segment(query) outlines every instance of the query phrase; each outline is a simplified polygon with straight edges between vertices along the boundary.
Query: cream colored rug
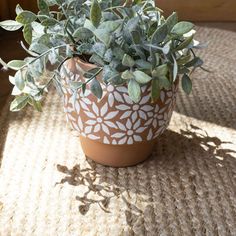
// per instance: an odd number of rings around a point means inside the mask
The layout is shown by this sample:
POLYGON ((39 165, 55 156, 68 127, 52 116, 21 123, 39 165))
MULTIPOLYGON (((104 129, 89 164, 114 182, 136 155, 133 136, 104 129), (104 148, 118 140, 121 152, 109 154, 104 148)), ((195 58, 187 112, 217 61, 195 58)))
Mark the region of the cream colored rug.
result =
POLYGON ((236 33, 211 29, 201 28, 198 37, 205 41, 209 41, 209 48, 201 53, 206 62, 206 66, 215 73, 210 74, 200 71, 195 74, 194 92, 189 98, 181 93, 178 98, 177 111, 174 115, 169 130, 158 140, 155 151, 150 159, 144 163, 132 168, 120 169, 107 168, 86 160, 83 154, 77 136, 65 124, 65 119, 60 101, 53 92, 48 96, 43 113, 39 114, 30 109, 16 114, 10 113, 5 109, 0 118, 0 160, 2 159, 0 170, 0 236, 126 236, 188 235, 220 235, 225 236, 236 235, 236 77, 236 33))

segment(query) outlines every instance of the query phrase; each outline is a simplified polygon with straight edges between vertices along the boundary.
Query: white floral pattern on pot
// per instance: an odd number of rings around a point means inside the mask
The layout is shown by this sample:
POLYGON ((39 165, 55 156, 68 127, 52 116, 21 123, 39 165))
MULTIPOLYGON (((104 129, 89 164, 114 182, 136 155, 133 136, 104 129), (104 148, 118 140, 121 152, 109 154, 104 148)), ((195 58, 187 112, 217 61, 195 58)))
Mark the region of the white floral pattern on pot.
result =
POLYGON ((64 75, 64 86, 63 90, 64 94, 64 109, 66 113, 67 119, 71 124, 72 128, 78 131, 83 136, 106 144, 119 145, 131 145, 139 142, 150 141, 161 135, 167 128, 171 119, 176 100, 177 88, 177 83, 173 85, 170 90, 162 90, 159 101, 153 104, 150 100, 150 86, 146 85, 142 87, 142 98, 139 103, 135 103, 129 98, 127 87, 123 86, 103 85, 103 98, 99 100, 87 89, 86 93, 78 92, 76 100, 75 101, 73 91, 67 86, 70 80, 78 80, 78 76, 76 76, 67 69, 67 71, 64 75))

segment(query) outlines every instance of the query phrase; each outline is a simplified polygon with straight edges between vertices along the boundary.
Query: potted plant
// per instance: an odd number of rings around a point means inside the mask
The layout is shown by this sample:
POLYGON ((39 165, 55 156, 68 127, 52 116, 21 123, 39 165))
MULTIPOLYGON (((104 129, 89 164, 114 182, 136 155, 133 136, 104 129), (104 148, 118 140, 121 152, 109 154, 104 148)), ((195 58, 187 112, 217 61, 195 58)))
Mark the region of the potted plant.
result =
POLYGON ((0 26, 6 30, 13 31, 22 28, 25 41, 29 44, 28 48, 22 41, 21 45, 29 56, 23 60, 14 60, 7 63, 1 60, 1 64, 5 67, 16 71, 15 76, 10 76, 10 82, 15 86, 12 93, 15 97, 10 107, 12 111, 19 111, 28 104, 42 112, 41 103, 50 86, 54 84, 64 99, 64 108, 71 126, 80 133, 82 148, 88 157, 102 164, 112 166, 127 166, 136 164, 144 160, 151 154, 155 141, 166 129, 170 121, 175 104, 177 89, 180 80, 184 91, 188 94, 191 92, 192 86, 190 75, 198 67, 202 67, 203 61, 195 55, 195 50, 201 47, 194 39, 195 32, 193 23, 178 20, 177 14, 173 13, 166 20, 153 0, 135 0, 131 1, 105 0, 38 0, 38 14, 23 9, 17 4, 16 11, 17 16, 15 21, 9 20, 1 22, 0 26))

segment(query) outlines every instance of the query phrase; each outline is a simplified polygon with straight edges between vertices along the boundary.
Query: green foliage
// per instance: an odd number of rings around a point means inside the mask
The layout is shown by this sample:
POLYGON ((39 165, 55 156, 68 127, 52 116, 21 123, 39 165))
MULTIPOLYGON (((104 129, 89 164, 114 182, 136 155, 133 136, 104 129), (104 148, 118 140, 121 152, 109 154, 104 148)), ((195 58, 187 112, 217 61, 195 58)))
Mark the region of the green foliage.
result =
POLYGON ((74 81, 69 84, 76 95, 79 89, 84 92, 88 88, 98 99, 102 98, 102 90, 101 83, 117 85, 126 84, 131 98, 135 102, 139 102, 141 95, 141 87, 149 83, 152 87, 150 96, 153 102, 159 99, 161 89, 169 89, 176 79, 182 76, 182 87, 188 95, 192 89, 192 83, 190 77, 192 71, 203 65, 203 61, 196 55, 195 50, 201 48, 194 40, 194 25, 189 22, 178 22, 178 16, 175 12, 165 20, 161 10, 155 6, 154 0, 138 0, 128 1, 114 0, 37 0, 39 10, 38 14, 22 9, 20 5, 16 6, 17 19, 0 22, 0 27, 11 32, 22 28, 24 38, 30 47, 26 47, 22 41, 21 46, 30 55, 23 60, 14 60, 6 64, 1 58, 0 63, 5 67, 16 71, 15 76, 9 78, 14 85, 13 94, 17 98, 12 102, 11 110, 17 111, 29 104, 39 111, 42 111, 41 101, 49 86, 53 83, 60 93, 62 89, 61 71, 66 60, 75 57, 97 65, 97 68, 83 72, 85 81, 74 81))

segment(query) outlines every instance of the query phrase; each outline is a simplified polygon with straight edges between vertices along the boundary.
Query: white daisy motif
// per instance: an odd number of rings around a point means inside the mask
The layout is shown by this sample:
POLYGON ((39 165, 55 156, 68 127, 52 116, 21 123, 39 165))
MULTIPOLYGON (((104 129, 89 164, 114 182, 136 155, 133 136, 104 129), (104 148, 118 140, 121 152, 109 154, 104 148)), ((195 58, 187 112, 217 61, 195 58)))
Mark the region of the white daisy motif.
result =
POLYGON ((154 114, 152 114, 152 117, 148 119, 148 121, 143 125, 147 126, 151 125, 156 129, 158 124, 158 120, 162 119, 164 118, 163 114, 159 114, 160 109, 158 103, 155 107, 154 114))
POLYGON ((125 104, 123 104, 116 106, 116 110, 117 109, 124 112, 122 116, 121 115, 121 119, 125 119, 131 116, 132 122, 134 122, 139 118, 146 121, 151 113, 150 112, 155 108, 152 106, 147 104, 150 99, 150 95, 147 95, 143 97, 139 103, 139 104, 134 103, 127 94, 124 94, 123 96, 125 100, 125 104))
POLYGON ((147 128, 148 127, 145 127, 141 126, 141 122, 139 119, 136 123, 132 123, 130 119, 128 119, 125 125, 120 122, 117 121, 116 124, 120 130, 121 131, 116 133, 111 136, 112 138, 119 139, 118 144, 120 145, 124 144, 128 144, 130 145, 134 143, 135 142, 139 142, 143 141, 141 135, 147 128))
POLYGON ((105 103, 103 107, 99 110, 98 106, 94 103, 93 103, 91 107, 92 108, 92 112, 90 111, 84 111, 84 112, 88 118, 88 120, 84 123, 87 125, 84 130, 85 134, 97 133, 101 131, 101 130, 107 134, 108 135, 110 135, 110 131, 109 128, 117 129, 117 125, 110 121, 111 120, 118 115, 119 111, 115 111, 107 112, 109 111, 108 107, 108 103, 105 103))
POLYGON ((161 119, 158 121, 159 127, 159 128, 156 132, 154 136, 154 138, 156 138, 162 134, 167 128, 170 122, 173 112, 173 111, 171 108, 169 111, 164 113, 163 115, 163 119, 161 119))

